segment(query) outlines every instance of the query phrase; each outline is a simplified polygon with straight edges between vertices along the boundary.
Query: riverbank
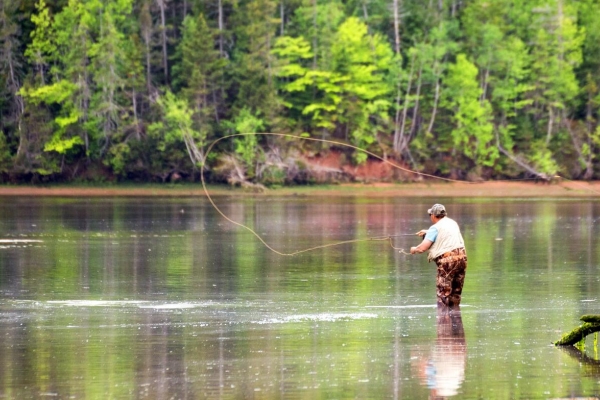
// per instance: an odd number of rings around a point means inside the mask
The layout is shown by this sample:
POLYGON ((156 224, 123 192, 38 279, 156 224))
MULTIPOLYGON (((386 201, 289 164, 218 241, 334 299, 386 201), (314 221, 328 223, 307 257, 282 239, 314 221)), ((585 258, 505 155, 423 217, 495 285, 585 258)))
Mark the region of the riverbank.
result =
MULTIPOLYGON (((496 181, 479 183, 463 182, 385 183, 281 187, 258 192, 224 186, 210 185, 207 189, 211 196, 221 195, 240 196, 336 196, 365 197, 483 197, 506 198, 542 198, 546 197, 559 198, 600 197, 600 182, 565 181, 550 183, 538 183, 514 181, 496 181)), ((206 196, 201 184, 175 184, 173 185, 116 185, 92 187, 84 186, 0 186, 0 196, 43 196, 68 197, 166 197, 206 196)))

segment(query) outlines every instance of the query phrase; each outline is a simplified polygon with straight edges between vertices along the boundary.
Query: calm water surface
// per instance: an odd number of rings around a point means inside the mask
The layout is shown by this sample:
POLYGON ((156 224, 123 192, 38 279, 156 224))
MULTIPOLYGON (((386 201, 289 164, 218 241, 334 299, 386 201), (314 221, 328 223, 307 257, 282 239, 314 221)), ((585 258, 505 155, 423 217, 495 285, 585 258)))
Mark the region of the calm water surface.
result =
MULTIPOLYGON (((252 228, 278 251, 289 252, 339 241, 415 232, 430 225, 426 210, 434 202, 444 202, 451 216, 462 226, 469 262, 461 311, 450 314, 439 313, 435 306, 435 268, 424 256, 404 256, 385 242, 369 241, 326 248, 291 257, 276 255, 247 231, 224 221, 203 198, 167 199, 37 199, 0 197, 0 398, 148 399, 321 398, 405 398, 452 397, 470 399, 497 398, 563 398, 600 396, 600 362, 591 337, 584 353, 556 349, 551 343, 579 324, 579 315, 600 312, 600 249, 596 245, 599 235, 600 202, 589 200, 354 199, 344 198, 215 198, 226 215, 252 228)), ((406 249, 418 243, 415 237, 398 236, 392 245, 406 249)))

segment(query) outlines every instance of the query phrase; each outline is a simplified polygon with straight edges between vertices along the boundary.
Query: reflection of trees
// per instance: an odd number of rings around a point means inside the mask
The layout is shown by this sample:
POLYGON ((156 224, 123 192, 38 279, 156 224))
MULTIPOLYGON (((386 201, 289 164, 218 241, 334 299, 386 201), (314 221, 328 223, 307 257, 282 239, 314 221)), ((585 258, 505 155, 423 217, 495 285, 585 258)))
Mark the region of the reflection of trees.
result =
POLYGON ((466 344, 460 309, 450 309, 440 306, 437 317, 437 339, 428 357, 421 357, 415 364, 421 383, 430 388, 430 399, 441 399, 457 395, 465 375, 466 353, 466 344))

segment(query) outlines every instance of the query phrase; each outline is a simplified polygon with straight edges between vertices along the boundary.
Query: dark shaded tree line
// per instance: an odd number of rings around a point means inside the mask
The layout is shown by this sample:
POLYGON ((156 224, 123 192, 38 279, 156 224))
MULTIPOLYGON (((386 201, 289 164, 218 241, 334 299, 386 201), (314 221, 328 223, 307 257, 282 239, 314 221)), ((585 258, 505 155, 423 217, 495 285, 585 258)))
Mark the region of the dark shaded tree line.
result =
MULTIPOLYGON (((4 181, 137 180, 165 180, 179 175, 195 181, 208 142, 232 133, 275 132, 335 140, 364 148, 420 171, 463 179, 564 176, 575 179, 598 178, 600 81, 600 0, 327 0, 0 0, 0 127, 0 173, 4 181)), ((328 151, 333 146, 257 136, 244 136, 222 144, 206 161, 214 179, 232 178, 280 183, 295 179, 290 173, 302 169, 304 156, 328 151)), ((367 160, 365 153, 348 153, 348 162, 359 164, 367 160)))

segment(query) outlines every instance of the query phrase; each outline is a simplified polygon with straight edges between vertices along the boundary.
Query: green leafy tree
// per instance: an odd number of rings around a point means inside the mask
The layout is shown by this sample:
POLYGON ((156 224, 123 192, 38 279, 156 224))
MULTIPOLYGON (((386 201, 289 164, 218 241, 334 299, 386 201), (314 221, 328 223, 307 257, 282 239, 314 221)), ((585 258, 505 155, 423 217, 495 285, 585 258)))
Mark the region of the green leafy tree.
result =
POLYGON ((455 37, 458 29, 457 21, 443 18, 439 15, 439 10, 435 10, 435 14, 439 20, 437 25, 430 28, 428 32, 423 32, 424 38, 422 42, 418 42, 407 49, 409 64, 405 69, 404 92, 398 91, 398 106, 396 110, 394 144, 396 152, 403 154, 403 147, 410 145, 409 157, 415 154, 414 165, 434 159, 438 153, 437 149, 431 146, 432 141, 447 135, 448 127, 453 126, 449 116, 442 112, 440 103, 444 94, 444 88, 443 81, 451 62, 459 48, 459 44, 455 37))
POLYGON ((297 112, 308 117, 306 124, 307 128, 335 130, 337 119, 335 113, 338 105, 341 101, 339 94, 342 90, 339 83, 346 78, 332 71, 315 70, 310 66, 313 55, 309 42, 302 38, 283 37, 279 38, 273 51, 278 60, 276 72, 277 76, 281 78, 280 85, 281 90, 286 93, 282 103, 298 116, 297 112))
POLYGON ((46 75, 49 64, 49 57, 56 53, 56 47, 51 35, 52 33, 52 21, 49 8, 44 0, 40 0, 36 5, 38 13, 31 16, 31 20, 35 26, 34 30, 31 33, 31 42, 25 51, 25 55, 36 67, 38 76, 41 84, 45 84, 46 80, 46 75))
MULTIPOLYGON (((429 172, 448 173, 448 159, 456 176, 466 176, 470 171, 485 177, 528 175, 550 176, 555 173, 586 179, 597 178, 600 96, 599 0, 495 0, 444 1, 336 0, 120 0, 0 1, 0 127, 0 169, 3 178, 47 175, 44 179, 77 179, 104 165, 121 178, 169 177, 173 173, 194 170, 188 159, 201 160, 188 145, 222 135, 226 131, 235 132, 240 121, 260 121, 260 129, 333 138, 391 155, 429 172), (190 134, 169 142, 162 129, 171 131, 175 120, 186 121, 188 115, 191 124, 175 124, 190 134), (171 105, 185 111, 179 117, 171 105)), ((261 160, 261 143, 245 138, 234 144, 251 173, 261 160)))
MULTIPOLYGON (((48 59, 52 61, 51 73, 53 77, 52 83, 23 88, 22 92, 23 96, 35 105, 43 104, 54 107, 58 107, 53 125, 53 133, 50 139, 44 146, 44 152, 54 152, 62 156, 79 152, 82 144, 87 152, 89 148, 89 137, 86 130, 80 128, 87 120, 91 95, 87 54, 86 49, 91 45, 90 28, 93 18, 90 14, 90 9, 85 7, 84 3, 79 0, 70 0, 60 13, 56 15, 52 24, 51 34, 53 45, 43 47, 47 53, 48 59)), ((38 18, 39 24, 45 24, 45 18, 38 18)), ((42 15, 46 12, 43 7, 38 7, 39 11, 42 15)), ((46 171, 49 173, 58 171, 46 171)))
POLYGON ((123 29, 124 16, 131 14, 131 0, 123 0, 113 3, 107 3, 106 7, 100 9, 101 14, 99 31, 100 36, 90 47, 87 53, 90 60, 90 71, 93 75, 92 80, 94 85, 90 108, 90 117, 87 124, 90 131, 97 132, 97 139, 99 147, 98 151, 102 156, 110 146, 113 136, 122 128, 123 110, 123 90, 125 85, 126 69, 130 67, 127 62, 125 50, 125 37, 123 29))
MULTIPOLYGON (((302 113, 311 117, 314 128, 339 133, 356 145, 364 147, 374 143, 377 132, 389 124, 389 113, 393 84, 393 73, 397 64, 391 49, 382 37, 368 35, 366 26, 356 18, 350 18, 340 25, 331 50, 331 70, 314 70, 308 65, 310 57, 314 54, 308 45, 308 41, 302 38, 281 38, 274 50, 280 61, 278 76, 284 79, 281 88, 291 95, 286 98, 285 104, 292 108, 303 106, 302 113), (314 94, 311 101, 309 93, 314 94)), ((362 162, 367 158, 363 153, 356 153, 357 162, 362 162)))
MULTIPOLYGON (((527 98, 527 94, 535 87, 529 83, 531 58, 528 54, 529 50, 521 39, 513 34, 514 29, 507 19, 515 5, 507 1, 501 0, 492 4, 481 1, 472 1, 464 12, 463 20, 465 24, 466 42, 474 57, 475 63, 480 72, 481 99, 489 101, 495 113, 494 124, 497 146, 499 150, 529 172, 537 173, 528 163, 527 156, 531 145, 524 135, 516 135, 517 129, 515 118, 528 106, 532 105, 532 100, 527 98), (515 148, 521 149, 519 156, 512 154, 515 148)), ((506 164, 499 161, 496 165, 497 170, 506 173, 506 164)), ((515 173, 523 172, 519 168, 515 173)))
POLYGON ((258 150, 258 142, 257 135, 252 134, 260 132, 264 129, 264 121, 257 115, 253 114, 249 108, 243 108, 232 122, 227 122, 225 126, 236 133, 241 134, 248 134, 234 140, 235 146, 235 152, 242 161, 246 169, 248 178, 254 178, 256 174, 256 165, 262 155, 258 150))
POLYGON ((52 151, 64 155, 78 145, 83 145, 84 141, 78 134, 69 134, 74 131, 74 127, 81 117, 81 111, 77 108, 72 99, 77 91, 77 85, 66 80, 62 80, 57 83, 36 88, 30 88, 24 87, 22 91, 23 95, 34 105, 41 105, 41 103, 48 105, 61 105, 61 111, 59 115, 54 118, 54 124, 53 134, 49 141, 44 145, 44 151, 52 151))
POLYGON ((454 127, 451 133, 452 143, 456 150, 466 156, 478 165, 493 166, 498 156, 498 151, 494 144, 491 104, 485 99, 481 99, 482 91, 477 81, 478 72, 477 67, 466 58, 465 54, 459 54, 455 64, 450 65, 445 82, 445 91, 444 104, 453 114, 454 127))
POLYGON ((332 64, 331 50, 335 40, 336 34, 341 23, 343 23, 347 16, 344 12, 344 6, 339 0, 324 2, 318 2, 315 0, 305 0, 295 11, 292 25, 288 33, 289 36, 297 37, 301 36, 311 43, 311 47, 313 56, 312 61, 312 70, 328 70, 332 69, 332 64))
MULTIPOLYGON (((333 61, 333 72, 344 78, 339 81, 341 86, 340 97, 340 102, 336 110, 336 117, 341 124, 340 128, 349 133, 352 143, 363 148, 375 142, 377 132, 389 128, 389 111, 392 105, 391 98, 394 85, 393 72, 398 73, 396 68, 398 64, 391 48, 380 35, 369 35, 365 24, 355 18, 348 18, 340 27, 331 50, 333 61)), ((358 162, 366 161, 366 155, 361 152, 354 155, 358 162)))
POLYGON ((597 22, 600 17, 600 4, 595 0, 580 1, 578 20, 585 32, 585 37, 582 47, 582 62, 578 72, 578 80, 582 86, 581 113, 586 118, 574 123, 575 127, 569 131, 575 148, 577 152, 583 179, 590 179, 594 177, 594 165, 598 160, 599 137, 598 120, 600 109, 600 77, 597 72, 600 68, 600 27, 597 22))
POLYGON ((577 6, 575 2, 557 0, 547 2, 546 7, 538 12, 534 21, 532 39, 534 43, 532 47, 532 74, 535 90, 531 92, 538 112, 538 121, 546 124, 546 139, 544 143, 548 146, 560 122, 565 122, 565 116, 569 114, 574 101, 580 92, 580 87, 575 74, 575 69, 582 63, 582 55, 581 50, 584 38, 583 30, 576 23, 577 6), (541 118, 541 112, 545 113, 547 118, 541 118))
POLYGON ((163 115, 162 121, 153 124, 148 128, 152 133, 160 137, 158 149, 162 152, 166 151, 168 146, 177 146, 184 143, 189 158, 193 165, 198 166, 204 161, 204 154, 202 149, 206 136, 202 131, 196 131, 193 127, 192 112, 186 99, 179 97, 168 91, 156 101, 161 108, 163 115))
MULTIPOLYGON (((431 138, 439 112, 439 104, 443 90, 442 80, 450 64, 447 60, 457 51, 457 44, 453 39, 451 33, 455 28, 453 23, 446 21, 441 21, 438 26, 432 28, 427 34, 423 41, 415 44, 406 50, 408 65, 403 72, 401 85, 398 90, 393 143, 393 148, 396 153, 411 156, 409 149, 414 149, 425 158, 430 157, 426 148, 428 142, 431 138), (417 137, 419 126, 422 133, 421 137, 417 137)), ((446 121, 442 124, 446 126, 446 121)))
POLYGON ((313 100, 313 93, 308 89, 313 87, 314 79, 314 74, 311 70, 311 65, 313 57, 310 43, 303 37, 294 38, 287 36, 282 36, 277 39, 272 51, 275 57, 274 70, 275 75, 279 78, 277 88, 279 89, 282 103, 289 111, 288 116, 292 122, 290 124, 297 124, 301 128, 310 126, 310 119, 307 119, 303 111, 313 100))

